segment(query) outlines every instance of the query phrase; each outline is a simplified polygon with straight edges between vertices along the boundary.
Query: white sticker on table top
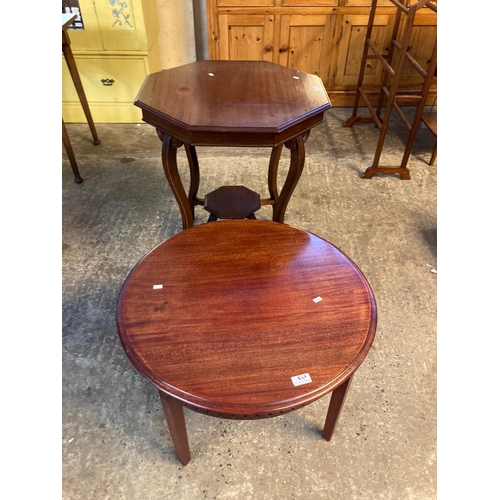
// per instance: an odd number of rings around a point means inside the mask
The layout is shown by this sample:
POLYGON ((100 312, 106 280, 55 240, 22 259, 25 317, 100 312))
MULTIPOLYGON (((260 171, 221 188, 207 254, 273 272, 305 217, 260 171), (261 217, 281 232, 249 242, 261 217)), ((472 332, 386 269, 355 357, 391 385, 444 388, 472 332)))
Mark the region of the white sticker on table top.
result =
POLYGON ((315 86, 313 87, 315 91, 320 91, 323 89, 319 86, 315 86))
POLYGON ((153 289, 161 289, 163 288, 163 284, 155 284, 157 285, 153 285, 153 289))
POLYGON ((305 373, 300 375, 290 377, 294 386, 298 386, 313 382, 309 374, 305 373))
POLYGON ((311 300, 313 300, 313 302, 317 303, 323 300, 321 296, 319 296, 317 297, 311 300))

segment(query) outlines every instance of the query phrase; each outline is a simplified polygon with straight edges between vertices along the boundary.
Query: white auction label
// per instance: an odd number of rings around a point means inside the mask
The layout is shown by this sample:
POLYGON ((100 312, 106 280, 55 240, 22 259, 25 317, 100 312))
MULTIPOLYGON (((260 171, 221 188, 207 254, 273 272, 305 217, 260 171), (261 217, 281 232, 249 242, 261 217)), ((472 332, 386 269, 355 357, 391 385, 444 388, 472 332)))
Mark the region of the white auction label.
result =
POLYGON ((309 374, 305 373, 306 374, 303 374, 291 377, 292 382, 294 386, 297 386, 313 382, 309 374))
POLYGON ((323 300, 321 296, 319 296, 317 297, 311 300, 313 300, 313 302, 317 303, 323 300))
POLYGON ((161 284, 155 284, 157 285, 153 285, 153 289, 162 289, 163 287, 163 285, 161 284))

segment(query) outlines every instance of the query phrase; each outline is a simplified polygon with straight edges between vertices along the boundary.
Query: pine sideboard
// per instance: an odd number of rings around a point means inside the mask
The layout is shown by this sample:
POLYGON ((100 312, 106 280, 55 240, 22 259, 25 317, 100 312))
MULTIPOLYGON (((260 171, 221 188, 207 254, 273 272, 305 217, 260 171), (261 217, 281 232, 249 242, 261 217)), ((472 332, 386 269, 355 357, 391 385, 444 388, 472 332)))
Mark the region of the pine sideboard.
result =
MULTIPOLYGON (((334 106, 349 106, 353 104, 366 34, 371 0, 207 0, 207 14, 210 59, 233 60, 263 60, 273 62, 302 71, 318 75, 322 80, 334 106)), ((428 8, 419 10, 412 34, 411 55, 425 68, 431 56, 437 33, 437 15, 428 8)), ((383 53, 387 53, 390 44, 396 8, 389 0, 379 0, 372 36, 375 44, 383 53)), ((374 100, 377 96, 382 76, 382 65, 377 61, 369 60, 365 78, 365 85, 372 86, 374 100)), ((411 64, 407 64, 399 88, 406 91, 417 91, 422 82, 421 77, 411 64)), ((432 90, 436 93, 436 84, 432 90)))

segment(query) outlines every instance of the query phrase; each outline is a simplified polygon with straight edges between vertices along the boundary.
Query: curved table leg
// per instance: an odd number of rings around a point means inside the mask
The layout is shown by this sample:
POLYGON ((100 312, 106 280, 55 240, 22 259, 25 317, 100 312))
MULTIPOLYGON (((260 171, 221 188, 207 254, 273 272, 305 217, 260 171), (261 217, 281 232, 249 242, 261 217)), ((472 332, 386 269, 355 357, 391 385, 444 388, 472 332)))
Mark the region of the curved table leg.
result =
POLYGON ((305 148, 304 143, 310 133, 306 133, 286 142, 285 146, 290 149, 291 155, 290 165, 286 180, 278 197, 276 199, 277 189, 276 176, 280 150, 273 148, 269 171, 269 188, 271 192, 271 199, 274 195, 275 202, 273 206, 273 221, 283 223, 286 208, 301 175, 305 161, 305 148), (271 174, 274 176, 272 179, 271 174))
POLYGON ((348 380, 332 392, 331 398, 328 410, 322 435, 325 440, 330 441, 339 417, 353 377, 351 376, 348 380))
MULTIPOLYGON (((177 149, 184 144, 183 142, 162 132, 157 130, 158 135, 163 144, 162 149, 162 162, 165 175, 175 197, 180 209, 183 225, 183 229, 193 226, 194 221, 192 201, 188 198, 180 177, 177 162, 177 149)), ((191 160, 190 163, 190 169, 191 175, 194 167, 191 160)), ((191 181, 191 191, 193 188, 193 182, 191 181)))
POLYGON ((190 460, 190 454, 189 445, 185 421, 183 410, 183 406, 179 402, 163 393, 162 391, 159 391, 161 401, 164 412, 173 443, 176 454, 178 459, 182 465, 186 465, 190 460))
POLYGON ((199 166, 195 147, 191 145, 185 144, 185 149, 190 169, 190 186, 188 198, 189 198, 191 205, 191 209, 193 217, 193 221, 195 216, 194 209, 197 202, 197 196, 200 180, 199 166))
POLYGON ((279 194, 277 184, 277 175, 279 162, 283 145, 284 144, 280 144, 280 145, 273 147, 270 160, 268 172, 268 185, 271 201, 272 199, 275 203, 278 198, 279 194))

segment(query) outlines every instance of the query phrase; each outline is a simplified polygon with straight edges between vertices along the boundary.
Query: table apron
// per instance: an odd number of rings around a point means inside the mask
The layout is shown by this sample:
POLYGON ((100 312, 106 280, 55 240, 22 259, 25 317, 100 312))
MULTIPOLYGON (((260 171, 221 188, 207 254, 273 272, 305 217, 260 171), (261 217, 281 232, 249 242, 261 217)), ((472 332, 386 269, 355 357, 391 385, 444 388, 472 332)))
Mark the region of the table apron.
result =
POLYGON ((143 110, 143 121, 153 126, 160 131, 176 138, 189 145, 196 146, 215 146, 238 147, 275 147, 308 132, 314 127, 323 122, 323 113, 312 116, 288 128, 284 132, 240 131, 240 132, 220 130, 216 131, 207 131, 189 130, 176 123, 162 119, 147 110, 143 110))

